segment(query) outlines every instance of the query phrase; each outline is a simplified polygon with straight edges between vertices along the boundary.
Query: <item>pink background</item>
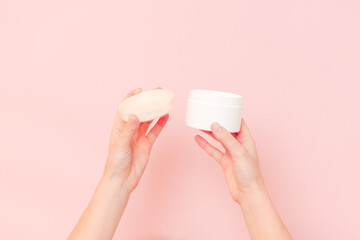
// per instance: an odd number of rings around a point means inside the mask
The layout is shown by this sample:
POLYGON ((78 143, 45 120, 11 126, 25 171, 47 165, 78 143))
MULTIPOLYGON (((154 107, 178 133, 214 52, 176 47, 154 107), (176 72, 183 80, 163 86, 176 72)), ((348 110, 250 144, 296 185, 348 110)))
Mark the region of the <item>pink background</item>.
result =
POLYGON ((103 170, 107 152, 110 128, 119 102, 127 92, 139 86, 146 90, 159 86, 174 91, 176 102, 167 126, 154 147, 149 164, 139 185, 132 196, 114 239, 178 240, 183 239, 249 239, 239 206, 232 201, 219 166, 196 145, 192 137, 199 132, 184 125, 187 93, 192 88, 213 89, 238 93, 244 96, 244 116, 256 140, 263 172, 270 194, 283 220, 295 239, 360 239, 359 221, 360 183, 359 125, 360 81, 360 1, 343 0, 203 1, 198 0, 174 1, 87 1, 83 0, 39 1, 0 0, 0 192, 0 239, 63 239, 68 236, 90 199, 103 170))

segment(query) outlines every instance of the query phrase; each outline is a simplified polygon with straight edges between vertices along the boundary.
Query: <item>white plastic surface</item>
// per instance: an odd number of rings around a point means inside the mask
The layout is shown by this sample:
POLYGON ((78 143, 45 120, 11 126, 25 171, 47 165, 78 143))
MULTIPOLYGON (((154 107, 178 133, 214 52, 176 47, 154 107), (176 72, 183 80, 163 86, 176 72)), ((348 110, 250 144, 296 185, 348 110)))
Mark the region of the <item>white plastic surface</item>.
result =
POLYGON ((217 122, 230 132, 238 132, 240 129, 242 114, 242 107, 243 97, 236 94, 217 91, 207 90, 194 89, 189 91, 190 92, 187 104, 186 117, 186 125, 193 128, 211 131, 211 125, 213 122, 217 122))
POLYGON ((150 90, 132 96, 126 99, 119 105, 119 109, 121 116, 124 121, 128 121, 129 114, 135 114, 138 118, 140 122, 143 122, 152 120, 162 116, 169 112, 172 108, 174 104, 174 96, 172 92, 168 90, 158 89, 154 90, 150 90))

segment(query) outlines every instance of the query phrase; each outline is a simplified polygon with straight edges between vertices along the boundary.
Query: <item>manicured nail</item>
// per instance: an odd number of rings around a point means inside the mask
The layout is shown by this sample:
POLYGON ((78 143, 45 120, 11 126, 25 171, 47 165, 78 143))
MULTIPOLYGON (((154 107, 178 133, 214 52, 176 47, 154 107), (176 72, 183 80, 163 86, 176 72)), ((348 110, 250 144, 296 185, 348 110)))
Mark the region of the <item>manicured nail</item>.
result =
POLYGON ((221 127, 218 123, 214 122, 212 126, 213 127, 213 131, 218 133, 219 131, 220 133, 221 127))

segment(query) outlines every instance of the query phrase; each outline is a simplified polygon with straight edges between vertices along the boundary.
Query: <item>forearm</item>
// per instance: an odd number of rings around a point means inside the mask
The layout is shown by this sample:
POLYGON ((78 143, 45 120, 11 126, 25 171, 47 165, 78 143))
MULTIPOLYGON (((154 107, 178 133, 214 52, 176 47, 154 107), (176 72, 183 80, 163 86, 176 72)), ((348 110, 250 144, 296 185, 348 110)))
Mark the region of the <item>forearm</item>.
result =
POLYGON ((79 221, 70 235, 68 239, 71 240, 81 239, 96 240, 112 239, 117 226, 123 213, 131 193, 125 188, 122 181, 117 178, 104 175, 97 186, 94 194, 88 206, 82 215, 79 221))
POLYGON ((287 239, 292 239, 285 226, 282 222, 268 194, 264 184, 259 184, 247 192, 242 195, 239 201, 247 226, 250 236, 252 240, 265 239, 274 239, 278 240, 287 239))

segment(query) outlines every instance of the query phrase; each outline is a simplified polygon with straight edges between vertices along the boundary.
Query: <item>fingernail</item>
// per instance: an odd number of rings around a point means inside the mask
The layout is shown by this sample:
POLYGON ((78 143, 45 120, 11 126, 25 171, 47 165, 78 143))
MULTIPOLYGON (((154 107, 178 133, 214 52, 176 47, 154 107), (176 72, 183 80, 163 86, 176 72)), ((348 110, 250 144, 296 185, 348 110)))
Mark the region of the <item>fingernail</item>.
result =
POLYGON ((129 117, 129 122, 134 125, 135 125, 136 121, 136 119, 135 115, 131 114, 129 117))
POLYGON ((218 123, 214 122, 216 123, 213 123, 212 128, 213 126, 213 131, 218 133, 219 131, 220 133, 221 127, 218 123))
POLYGON ((166 122, 166 121, 165 117, 161 117, 158 121, 158 122, 160 126, 164 126, 166 122))

